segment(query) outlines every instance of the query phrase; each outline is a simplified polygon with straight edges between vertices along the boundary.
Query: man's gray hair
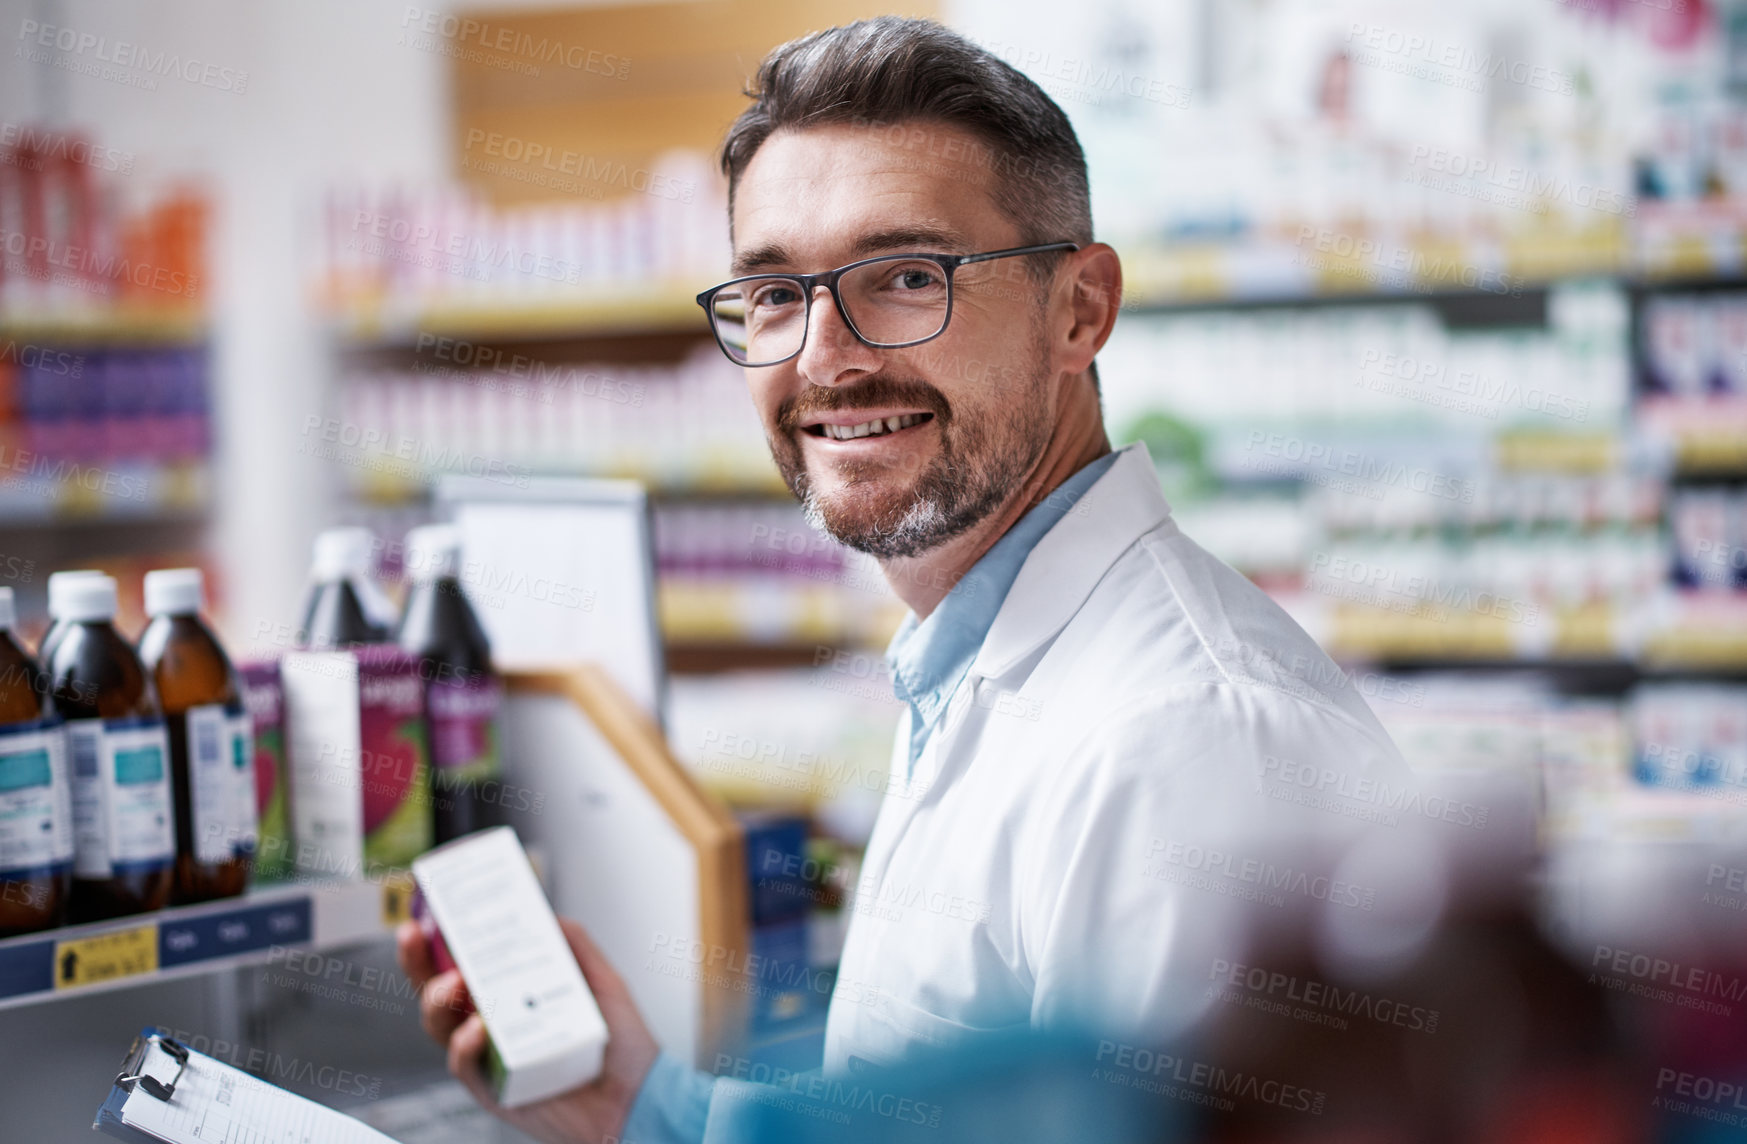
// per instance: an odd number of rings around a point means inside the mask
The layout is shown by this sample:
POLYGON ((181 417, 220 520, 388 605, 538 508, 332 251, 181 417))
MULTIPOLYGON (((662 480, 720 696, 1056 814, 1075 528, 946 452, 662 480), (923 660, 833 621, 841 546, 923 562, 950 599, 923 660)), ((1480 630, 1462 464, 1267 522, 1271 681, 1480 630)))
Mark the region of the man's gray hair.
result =
MULTIPOLYGON (((997 207, 1020 228, 1022 246, 1067 240, 1084 244, 1093 241, 1086 159, 1066 114, 1035 82, 992 53, 934 21, 884 15, 813 33, 776 47, 763 61, 748 96, 755 101, 733 123, 722 147, 721 166, 729 181, 730 209, 737 182, 763 142, 778 129, 848 124, 867 127, 915 152, 919 165, 937 161, 943 171, 989 168, 997 207), (956 127, 972 135, 981 145, 969 151, 927 129, 936 123, 956 127)), ((1041 271, 1055 259, 1027 259, 1041 271)))

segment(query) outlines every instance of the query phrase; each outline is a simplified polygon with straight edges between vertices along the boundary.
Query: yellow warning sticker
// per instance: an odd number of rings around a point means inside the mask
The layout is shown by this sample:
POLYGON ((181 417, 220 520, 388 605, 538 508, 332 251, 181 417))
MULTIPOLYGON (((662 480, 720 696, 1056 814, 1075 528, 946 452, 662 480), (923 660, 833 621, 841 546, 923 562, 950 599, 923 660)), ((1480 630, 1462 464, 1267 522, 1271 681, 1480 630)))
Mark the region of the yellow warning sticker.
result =
POLYGON ((385 928, 393 928, 412 917, 412 901, 416 884, 410 873, 397 873, 385 877, 382 882, 382 922, 385 928))
POLYGON ((158 929, 156 922, 93 936, 60 941, 55 944, 54 989, 73 989, 128 977, 155 972, 158 968, 158 929))

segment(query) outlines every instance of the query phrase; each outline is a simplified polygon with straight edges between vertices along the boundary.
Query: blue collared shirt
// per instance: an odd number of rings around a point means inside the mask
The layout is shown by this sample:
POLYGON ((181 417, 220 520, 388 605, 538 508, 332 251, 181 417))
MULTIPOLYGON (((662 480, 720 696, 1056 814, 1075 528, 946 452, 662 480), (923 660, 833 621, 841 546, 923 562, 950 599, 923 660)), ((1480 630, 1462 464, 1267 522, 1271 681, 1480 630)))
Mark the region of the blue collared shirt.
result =
MULTIPOLYGON (((908 768, 913 767, 953 693, 965 677, 1024 562, 1039 541, 1117 460, 1114 452, 1098 458, 1072 475, 1009 528, 922 621, 909 612, 886 649, 898 698, 909 705, 911 717, 908 768)), ((701 1144, 708 1124, 712 1138, 733 1137, 734 1109, 724 1108, 713 1118, 711 1105, 723 1089, 712 1076, 689 1068, 663 1051, 645 1080, 620 1135, 634 1144, 701 1144)), ((731 1081, 728 1085, 736 1101, 755 1090, 731 1081)))
POLYGON ((1021 517, 981 557, 926 618, 918 620, 914 612, 908 613, 890 642, 886 653, 897 697, 909 706, 911 717, 907 780, 948 702, 968 672, 1019 571, 1039 540, 1060 520, 1117 459, 1114 452, 1098 458, 1076 472, 1021 517))

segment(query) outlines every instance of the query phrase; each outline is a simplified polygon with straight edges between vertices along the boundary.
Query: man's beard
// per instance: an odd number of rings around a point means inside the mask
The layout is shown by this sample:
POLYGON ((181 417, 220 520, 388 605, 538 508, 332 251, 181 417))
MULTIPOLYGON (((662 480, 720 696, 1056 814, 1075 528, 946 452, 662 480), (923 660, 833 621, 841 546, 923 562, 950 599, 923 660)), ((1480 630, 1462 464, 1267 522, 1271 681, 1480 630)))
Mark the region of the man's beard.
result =
POLYGON ((777 431, 771 440, 772 454, 788 487, 802 505, 807 523, 852 548, 879 558, 916 557, 961 534, 994 512, 1024 480, 1046 448, 1050 430, 1044 393, 1048 373, 1041 345, 1031 356, 1035 372, 1019 381, 1011 400, 1000 403, 1013 411, 1003 421, 961 421, 937 388, 917 378, 900 379, 881 373, 846 387, 811 387, 778 409, 777 431), (836 470, 849 487, 827 498, 814 490, 797 436, 808 416, 819 412, 906 406, 931 412, 942 444, 909 485, 877 504, 873 487, 901 473, 896 467, 872 462, 839 463, 836 470))

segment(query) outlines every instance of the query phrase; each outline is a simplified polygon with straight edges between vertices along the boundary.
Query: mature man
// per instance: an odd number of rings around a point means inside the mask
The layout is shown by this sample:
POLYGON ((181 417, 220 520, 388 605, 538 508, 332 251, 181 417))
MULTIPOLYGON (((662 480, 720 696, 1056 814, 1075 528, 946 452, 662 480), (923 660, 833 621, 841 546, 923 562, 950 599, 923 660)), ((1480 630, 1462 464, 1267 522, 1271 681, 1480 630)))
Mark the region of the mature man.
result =
MULTIPOLYGON (((1329 914, 1338 942, 1363 946, 1376 890, 1343 865, 1342 833, 1359 816, 1326 811, 1400 766, 1392 743, 1346 678, 1266 596, 1178 532, 1143 445, 1112 452, 1103 425, 1094 359, 1118 317, 1122 273, 1114 250, 1093 240, 1084 157, 1066 116, 1035 84, 987 52, 933 23, 886 17, 820 32, 777 48, 760 68, 754 100, 725 140, 735 279, 700 296, 722 348, 744 371, 778 467, 816 525, 876 558, 911 611, 887 653, 906 712, 893 751, 891 787, 866 852, 861 891, 881 907, 854 911, 826 1033, 826 1073, 875 1076, 919 1045, 959 1046, 1019 1028, 1081 1027, 1152 1040, 1182 1031, 1203 1010, 1213 960, 1254 937, 1258 909, 1271 920, 1329 914), (1305 829, 1280 827, 1304 787, 1327 794, 1305 829)), ((614 971, 574 926, 570 938, 612 1030, 604 1076, 587 1087, 505 1118, 548 1141, 732 1139, 735 1108, 754 1086, 695 1073, 658 1051, 614 971)), ((424 988, 426 1030, 449 1046, 451 1067, 480 1096, 481 1021, 462 1017, 458 976, 436 976, 411 932, 403 935, 402 962, 424 988)))

